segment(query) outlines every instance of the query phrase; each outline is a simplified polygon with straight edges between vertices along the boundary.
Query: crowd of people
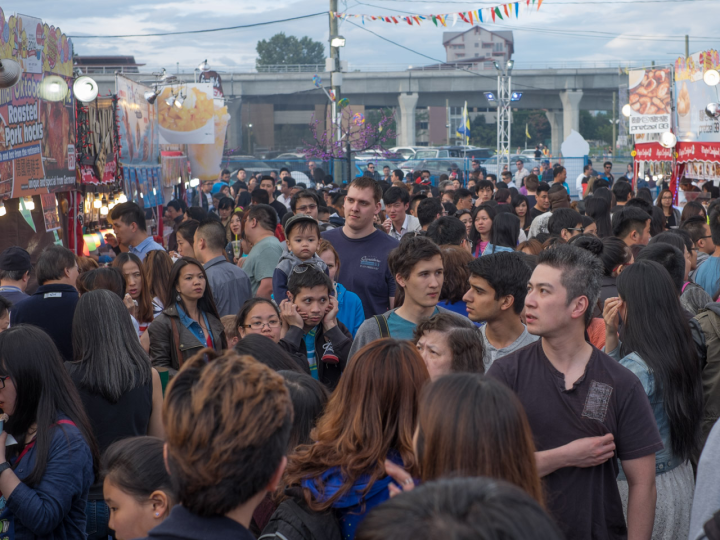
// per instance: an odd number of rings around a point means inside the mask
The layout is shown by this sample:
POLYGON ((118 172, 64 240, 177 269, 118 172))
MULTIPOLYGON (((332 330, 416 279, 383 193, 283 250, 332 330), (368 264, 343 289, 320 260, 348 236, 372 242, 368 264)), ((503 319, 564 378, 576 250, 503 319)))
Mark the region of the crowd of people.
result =
POLYGON ((112 208, 111 264, 53 245, 39 253, 33 265, 28 251, 14 246, 0 253, 0 405, 5 419, 0 436, 0 537, 23 539, 223 539, 352 540, 466 538, 549 539, 720 539, 720 489, 713 461, 720 451, 720 254, 720 200, 710 185, 701 188, 711 196, 678 207, 669 188, 652 197, 650 189, 587 167, 578 182, 583 199, 571 200, 562 164, 548 170, 487 175, 476 161, 467 179, 442 178, 435 187, 428 172, 371 171, 340 187, 313 166, 313 185, 299 185, 285 169, 277 176, 249 177, 242 171, 202 185, 194 197, 169 201, 164 216, 169 234, 156 238, 148 234, 145 211, 131 201, 112 208))

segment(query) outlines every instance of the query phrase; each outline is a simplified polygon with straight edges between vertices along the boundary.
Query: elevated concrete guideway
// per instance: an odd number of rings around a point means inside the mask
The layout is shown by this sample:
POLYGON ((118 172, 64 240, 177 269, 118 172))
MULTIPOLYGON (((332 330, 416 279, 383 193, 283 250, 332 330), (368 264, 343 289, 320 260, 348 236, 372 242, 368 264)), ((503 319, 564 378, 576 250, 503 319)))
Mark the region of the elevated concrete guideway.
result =
MULTIPOLYGON (((343 72, 342 97, 348 98, 351 104, 369 107, 392 107, 398 110, 398 145, 415 145, 414 117, 416 107, 444 107, 447 99, 455 107, 467 101, 469 108, 494 109, 496 104, 486 99, 484 92, 497 93, 497 79, 493 71, 472 72, 457 70, 408 70, 389 72, 343 72)), ((512 71, 512 90, 523 93, 522 99, 513 104, 513 108, 526 109, 545 109, 551 125, 553 148, 557 148, 573 129, 579 130, 579 110, 610 110, 612 106, 612 95, 628 78, 619 68, 580 68, 576 69, 517 69, 512 71)), ((228 103, 233 120, 228 133, 229 145, 237 144, 242 138, 241 104, 263 107, 262 111, 272 113, 275 106, 286 107, 296 105, 307 110, 308 106, 325 107, 327 99, 322 91, 314 87, 312 80, 313 73, 223 73, 223 88, 227 97, 237 98, 228 103)), ((92 74, 99 84, 101 96, 114 91, 114 74, 92 74)), ((150 74, 127 74, 131 79, 144 81, 153 80, 150 74)), ((184 82, 193 82, 192 75, 180 74, 179 79, 184 82)), ((319 73, 323 80, 329 82, 330 73, 319 73)))

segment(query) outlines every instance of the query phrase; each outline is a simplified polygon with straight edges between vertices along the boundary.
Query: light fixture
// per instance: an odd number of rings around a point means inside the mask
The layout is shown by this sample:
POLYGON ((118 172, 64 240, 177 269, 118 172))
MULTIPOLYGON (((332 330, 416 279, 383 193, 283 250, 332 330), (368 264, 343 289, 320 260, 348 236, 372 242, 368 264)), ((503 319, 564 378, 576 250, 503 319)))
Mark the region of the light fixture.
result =
POLYGON ((710 86, 717 86, 720 82, 720 71, 713 69, 705 71, 703 79, 706 84, 710 86))
POLYGON ((660 145, 666 148, 671 148, 675 147, 677 140, 676 136, 672 132, 668 131, 663 133, 660 138, 660 145))
POLYGON ((0 200, 0 216, 2 216, 6 215, 7 211, 5 207, 4 201, 0 200))
POLYGON ((192 178, 189 183, 190 187, 195 188, 198 186, 199 186, 200 182, 199 178, 192 178))
POLYGON ((664 176, 663 174, 658 174, 658 179, 661 180, 665 177, 664 176))
POLYGON ((10 88, 19 82, 22 76, 23 70, 19 63, 10 59, 2 59, 0 62, 0 88, 10 88))
POLYGON ((658 181, 658 177, 657 175, 653 175, 652 178, 652 180, 656 182, 658 181))
POLYGON ((512 92, 511 97, 511 101, 519 101, 522 97, 523 93, 521 92, 512 92))
POLYGON ((331 38, 330 46, 336 48, 340 47, 344 47, 346 42, 345 38, 341 36, 335 36, 331 38))
POLYGON ((25 209, 31 211, 35 209, 35 205, 33 200, 32 197, 26 197, 23 199, 24 203, 25 209))
POLYGON ((250 123, 246 126, 248 126, 248 128, 252 128, 254 126, 250 123))
POLYGON ((206 72, 210 70, 208 63, 206 58, 198 67, 197 69, 203 72, 206 72))
POLYGON ((165 103, 170 107, 172 107, 174 105, 175 101, 176 98, 174 92, 173 94, 171 90, 171 93, 169 97, 165 99, 165 103))
POLYGON ((706 106, 705 110, 706 114, 712 118, 718 118, 720 115, 720 104, 716 103, 710 103, 706 106))
POLYGON ((120 204, 125 203, 127 202, 127 198, 124 192, 121 192, 119 196, 118 201, 120 204))
POLYGON ((491 92, 485 92, 484 95, 488 101, 495 101, 495 97, 493 93, 491 92))
POLYGON ((101 200, 98 192, 96 192, 94 196, 93 205, 93 206, 95 209, 99 209, 101 206, 101 200))
POLYGON ((495 68, 499 71, 500 70, 500 66, 498 62, 496 61, 493 62, 495 68))
POLYGON ((40 84, 39 93, 41 98, 47 101, 54 102, 64 101, 68 93, 68 84, 63 78, 56 75, 51 75, 44 78, 40 84))
POLYGON ((106 197, 103 193, 100 210, 100 215, 108 215, 108 202, 106 197))
POLYGON ((506 64, 506 65, 508 72, 512 70, 514 65, 514 60, 510 59, 509 58, 506 64))
POLYGON ((630 104, 625 104, 622 108, 621 110, 622 114, 626 117, 630 117, 632 113, 632 108, 630 104))
POLYGON ((185 96, 181 94, 178 94, 178 95, 175 99, 174 105, 179 109, 181 109, 185 100, 185 96))
POLYGON ((114 201, 110 201, 108 205, 108 209, 111 210, 115 207, 117 203, 114 201))
POLYGON ((144 95, 145 100, 150 104, 154 104, 159 94, 157 92, 157 88, 154 88, 154 90, 145 92, 144 95))
POLYGON ((90 77, 86 76, 82 76, 77 78, 73 84, 73 92, 77 100, 85 103, 93 101, 98 97, 99 89, 96 81, 90 77))

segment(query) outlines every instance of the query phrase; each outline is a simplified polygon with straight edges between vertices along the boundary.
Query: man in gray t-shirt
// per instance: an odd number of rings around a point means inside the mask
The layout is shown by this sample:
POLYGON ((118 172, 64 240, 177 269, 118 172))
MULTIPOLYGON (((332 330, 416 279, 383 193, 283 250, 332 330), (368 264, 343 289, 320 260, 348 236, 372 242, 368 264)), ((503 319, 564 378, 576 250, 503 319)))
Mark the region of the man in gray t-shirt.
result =
POLYGON ((483 359, 486 372, 496 359, 500 358, 536 341, 538 337, 529 333, 522 321, 521 317, 527 292, 527 283, 532 273, 522 254, 515 252, 502 252, 480 257, 472 261, 469 265, 471 273, 469 280, 470 289, 464 297, 469 318, 474 322, 486 322, 481 331, 485 345, 483 359))

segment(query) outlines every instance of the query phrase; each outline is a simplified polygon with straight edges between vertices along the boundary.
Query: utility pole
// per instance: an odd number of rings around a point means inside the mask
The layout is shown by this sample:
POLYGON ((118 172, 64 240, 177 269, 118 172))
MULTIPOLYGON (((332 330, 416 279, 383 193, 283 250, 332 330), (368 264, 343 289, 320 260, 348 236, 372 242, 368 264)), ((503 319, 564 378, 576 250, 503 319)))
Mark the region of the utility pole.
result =
MULTIPOLYGON (((338 36, 338 19, 334 15, 338 10, 338 0, 330 0, 329 31, 329 44, 330 58, 332 61, 331 84, 335 98, 332 104, 331 111, 332 119, 329 128, 331 145, 334 139, 339 141, 341 136, 341 127, 338 118, 338 109, 337 104, 340 99, 340 86, 336 85, 337 76, 335 74, 340 71, 340 52, 339 47, 334 47, 332 43, 333 38, 338 36), (333 130, 336 134, 334 138, 333 134, 333 130)), ((333 167, 333 175, 336 185, 342 185, 342 167, 339 160, 334 160, 333 167)))
POLYGON ((510 165, 511 125, 512 121, 511 116, 511 73, 513 65, 512 59, 502 64, 494 63, 498 73, 498 91, 497 130, 498 179, 503 170, 503 165, 507 164, 509 171, 510 165))
POLYGON ((613 92, 613 99, 612 122, 612 128, 613 126, 612 135, 612 153, 614 158, 616 154, 616 131, 617 123, 616 119, 617 107, 617 92, 613 92))
POLYGON ((686 59, 689 58, 689 35, 685 35, 685 55, 686 59))
POLYGON ((447 140, 446 144, 449 146, 451 143, 450 139, 451 135, 451 125, 450 112, 449 99, 446 99, 446 117, 447 121, 446 124, 447 136, 447 140))

